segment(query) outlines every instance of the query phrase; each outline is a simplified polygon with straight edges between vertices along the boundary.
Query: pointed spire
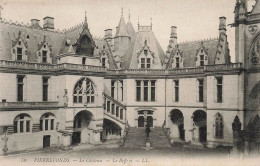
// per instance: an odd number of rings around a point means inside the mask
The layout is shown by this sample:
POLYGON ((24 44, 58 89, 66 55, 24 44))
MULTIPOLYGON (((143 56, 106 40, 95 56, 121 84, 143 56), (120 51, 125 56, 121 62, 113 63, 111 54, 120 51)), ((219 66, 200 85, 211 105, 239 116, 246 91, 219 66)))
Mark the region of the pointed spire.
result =
POLYGON ((87 22, 87 12, 85 10, 85 22, 87 22))
POLYGON ((129 11, 129 22, 130 20, 130 9, 129 11))
POLYGON ((0 20, 2 20, 2 9, 3 9, 1 5, 0 7, 0 20))
POLYGON ((88 26, 87 21, 87 12, 85 10, 85 15, 84 26, 88 27, 86 26, 88 26))
POLYGON ((150 18, 151 24, 151 30, 152 28, 152 17, 150 18))
POLYGON ((139 29, 139 24, 140 26, 139 21, 139 14, 138 17, 138 31, 139 29))

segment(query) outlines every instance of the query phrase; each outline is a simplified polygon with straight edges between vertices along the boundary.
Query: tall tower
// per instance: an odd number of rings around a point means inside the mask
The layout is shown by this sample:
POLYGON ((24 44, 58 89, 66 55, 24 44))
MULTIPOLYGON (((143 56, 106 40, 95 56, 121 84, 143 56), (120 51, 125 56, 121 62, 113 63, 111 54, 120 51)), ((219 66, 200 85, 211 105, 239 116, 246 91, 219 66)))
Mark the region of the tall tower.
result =
POLYGON ((247 14, 247 0, 237 0, 236 3, 234 13, 234 18, 235 34, 235 38, 236 42, 235 47, 235 62, 238 63, 243 63, 244 66, 245 64, 245 45, 244 40, 245 42, 245 29, 246 25, 245 25, 247 14))
POLYGON ((127 31, 127 28, 123 14, 123 7, 122 9, 121 16, 118 27, 117 28, 116 33, 114 37, 114 42, 115 50, 121 57, 123 52, 124 53, 127 49, 131 41, 131 39, 127 31))

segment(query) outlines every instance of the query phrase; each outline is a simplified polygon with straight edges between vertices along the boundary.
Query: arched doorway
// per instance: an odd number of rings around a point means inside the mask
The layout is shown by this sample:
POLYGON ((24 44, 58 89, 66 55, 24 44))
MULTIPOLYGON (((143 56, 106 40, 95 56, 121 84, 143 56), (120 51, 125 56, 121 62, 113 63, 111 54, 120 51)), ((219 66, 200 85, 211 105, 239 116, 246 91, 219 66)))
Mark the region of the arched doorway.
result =
POLYGON ((90 112, 86 110, 78 112, 74 118, 73 125, 72 143, 72 144, 76 144, 81 143, 90 142, 90 138, 91 134, 90 130, 88 128, 92 120, 93 114, 90 112))
POLYGON ((149 110, 140 110, 142 111, 138 111, 138 127, 145 127, 146 124, 149 124, 151 128, 152 126, 153 128, 153 119, 154 121, 153 116, 153 111, 149 110))
MULTIPOLYGON (((185 136, 184 123, 184 119, 183 115, 181 111, 177 109, 175 109, 171 111, 170 115, 172 123, 175 125, 173 130, 177 130, 179 132, 177 132, 178 134, 179 139, 184 140, 185 140, 185 136)), ((175 133, 176 131, 172 131, 175 133)))
POLYGON ((196 140, 203 143, 207 141, 207 115, 205 111, 201 110, 198 110, 193 113, 193 119, 195 130, 194 136, 195 140, 196 140))
POLYGON ((103 124, 103 128, 102 139, 105 140, 109 140, 114 139, 121 138, 121 132, 122 128, 119 125, 112 121, 108 119, 104 119, 103 124))

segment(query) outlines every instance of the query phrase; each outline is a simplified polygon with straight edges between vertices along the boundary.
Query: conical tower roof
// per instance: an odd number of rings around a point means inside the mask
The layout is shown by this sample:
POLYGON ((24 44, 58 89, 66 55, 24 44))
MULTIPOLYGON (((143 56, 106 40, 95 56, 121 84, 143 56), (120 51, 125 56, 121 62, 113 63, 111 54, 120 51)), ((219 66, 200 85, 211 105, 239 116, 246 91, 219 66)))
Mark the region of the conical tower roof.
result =
POLYGON ((127 27, 127 31, 131 39, 134 40, 135 36, 136 33, 130 20, 129 20, 126 26, 127 27))
POLYGON ((123 14, 122 13, 118 27, 116 32, 115 37, 130 37, 127 31, 127 29, 124 17, 123 18, 123 14))

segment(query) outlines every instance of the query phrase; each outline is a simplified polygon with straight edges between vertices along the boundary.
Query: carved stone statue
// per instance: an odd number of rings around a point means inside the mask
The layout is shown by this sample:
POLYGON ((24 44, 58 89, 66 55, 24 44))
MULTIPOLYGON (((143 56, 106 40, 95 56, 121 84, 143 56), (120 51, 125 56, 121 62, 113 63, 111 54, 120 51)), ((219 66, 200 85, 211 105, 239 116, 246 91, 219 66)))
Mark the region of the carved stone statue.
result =
POLYGON ((64 89, 64 94, 63 98, 64 106, 67 107, 68 105, 69 97, 68 99, 67 93, 67 89, 64 89))

